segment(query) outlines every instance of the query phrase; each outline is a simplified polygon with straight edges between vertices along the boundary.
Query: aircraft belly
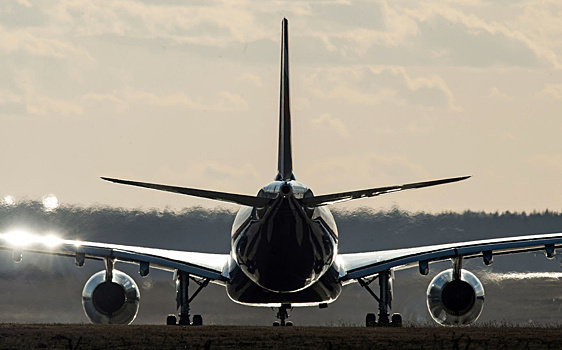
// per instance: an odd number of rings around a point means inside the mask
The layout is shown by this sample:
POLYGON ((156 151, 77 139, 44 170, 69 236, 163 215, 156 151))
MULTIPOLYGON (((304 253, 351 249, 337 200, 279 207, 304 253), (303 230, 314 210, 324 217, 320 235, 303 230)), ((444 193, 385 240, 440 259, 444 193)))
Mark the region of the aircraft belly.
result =
POLYGON ((328 269, 334 261, 335 243, 329 232, 323 226, 320 220, 310 220, 300 208, 296 208, 287 200, 282 202, 268 218, 250 223, 240 236, 233 248, 236 252, 237 263, 248 277, 260 286, 273 292, 295 292, 306 288, 316 282, 328 269))
POLYGON ((231 279, 227 284, 226 288, 228 296, 234 301, 238 303, 256 306, 277 306, 280 304, 290 304, 294 306, 307 305, 307 306, 324 303, 329 303, 337 299, 342 290, 342 286, 338 279, 338 270, 332 265, 328 270, 320 279, 308 287, 302 290, 295 292, 285 293, 273 292, 261 287, 254 282, 238 267, 230 273, 231 279))

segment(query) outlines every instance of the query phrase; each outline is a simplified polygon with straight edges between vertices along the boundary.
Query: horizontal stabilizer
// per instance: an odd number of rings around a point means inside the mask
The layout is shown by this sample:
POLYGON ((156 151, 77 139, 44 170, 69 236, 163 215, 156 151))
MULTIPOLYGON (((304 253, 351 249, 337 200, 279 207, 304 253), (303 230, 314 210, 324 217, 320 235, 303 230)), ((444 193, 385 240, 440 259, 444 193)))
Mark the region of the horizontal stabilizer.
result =
POLYGON ((222 192, 211 191, 199 189, 188 188, 157 184, 124 180, 104 177, 100 177, 104 180, 116 183, 152 189, 162 191, 170 192, 216 200, 233 203, 241 205, 259 208, 263 208, 268 204, 270 200, 266 198, 222 192))
POLYGON ((471 176, 463 176, 465 177, 460 177, 437 180, 399 185, 368 189, 345 192, 311 197, 302 199, 305 206, 311 207, 315 207, 350 200, 368 197, 378 196, 378 195, 406 190, 426 187, 438 185, 464 180, 469 178, 471 176))

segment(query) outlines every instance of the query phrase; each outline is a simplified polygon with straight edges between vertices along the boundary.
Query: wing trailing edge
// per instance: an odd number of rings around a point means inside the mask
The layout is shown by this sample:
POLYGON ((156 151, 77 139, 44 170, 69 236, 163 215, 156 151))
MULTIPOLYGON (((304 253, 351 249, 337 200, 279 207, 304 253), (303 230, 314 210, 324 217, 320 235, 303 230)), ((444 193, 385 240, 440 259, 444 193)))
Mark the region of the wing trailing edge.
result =
POLYGON ((470 178, 472 176, 462 176, 464 177, 459 177, 436 180, 398 185, 383 187, 352 191, 330 194, 306 198, 302 199, 304 205, 310 207, 316 207, 356 199, 377 196, 384 194, 406 190, 433 186, 455 182, 470 178))

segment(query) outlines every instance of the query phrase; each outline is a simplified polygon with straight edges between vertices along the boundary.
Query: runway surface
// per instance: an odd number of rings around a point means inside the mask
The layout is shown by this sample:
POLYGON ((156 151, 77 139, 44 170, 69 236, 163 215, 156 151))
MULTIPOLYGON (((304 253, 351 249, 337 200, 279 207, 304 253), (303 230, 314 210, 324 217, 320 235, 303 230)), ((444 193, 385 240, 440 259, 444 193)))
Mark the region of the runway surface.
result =
POLYGON ((0 349, 29 349, 33 348, 60 349, 255 349, 378 349, 382 348, 405 349, 557 349, 562 348, 562 327, 482 327, 452 328, 424 327, 382 328, 340 327, 269 327, 223 326, 182 327, 178 326, 152 326, 148 325, 130 326, 76 324, 0 324, 0 349))

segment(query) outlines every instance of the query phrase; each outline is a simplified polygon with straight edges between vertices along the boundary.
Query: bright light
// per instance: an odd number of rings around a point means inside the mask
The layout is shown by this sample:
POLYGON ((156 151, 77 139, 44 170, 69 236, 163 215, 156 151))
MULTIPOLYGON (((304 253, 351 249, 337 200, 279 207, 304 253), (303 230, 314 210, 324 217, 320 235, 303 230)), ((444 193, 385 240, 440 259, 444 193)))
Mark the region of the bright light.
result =
POLYGON ((15 246, 19 246, 19 247, 28 245, 35 242, 37 240, 37 236, 35 236, 25 231, 14 231, 3 235, 5 240, 9 243, 15 246))
POLYGON ((52 211, 56 209, 59 205, 59 204, 58 200, 56 196, 52 194, 50 194, 43 197, 42 202, 45 210, 48 211, 52 211))
POLYGON ((15 198, 14 197, 10 195, 5 195, 3 199, 3 204, 7 206, 12 206, 16 204, 15 198))
POLYGON ((51 234, 44 236, 35 235, 23 230, 16 230, 18 231, 13 231, 6 234, 0 234, 0 238, 5 239, 10 245, 18 247, 22 247, 38 243, 43 244, 48 247, 53 247, 62 243, 63 243, 63 240, 56 236, 51 234))
POLYGON ((47 235, 49 236, 42 237, 38 237, 42 242, 44 244, 49 247, 53 247, 63 242, 62 241, 60 238, 59 238, 53 235, 47 235))
POLYGON ((509 272, 505 273, 489 273, 485 275, 489 279, 494 282, 499 282, 505 280, 519 280, 542 279, 555 279, 557 280, 562 279, 562 273, 558 272, 509 272))

